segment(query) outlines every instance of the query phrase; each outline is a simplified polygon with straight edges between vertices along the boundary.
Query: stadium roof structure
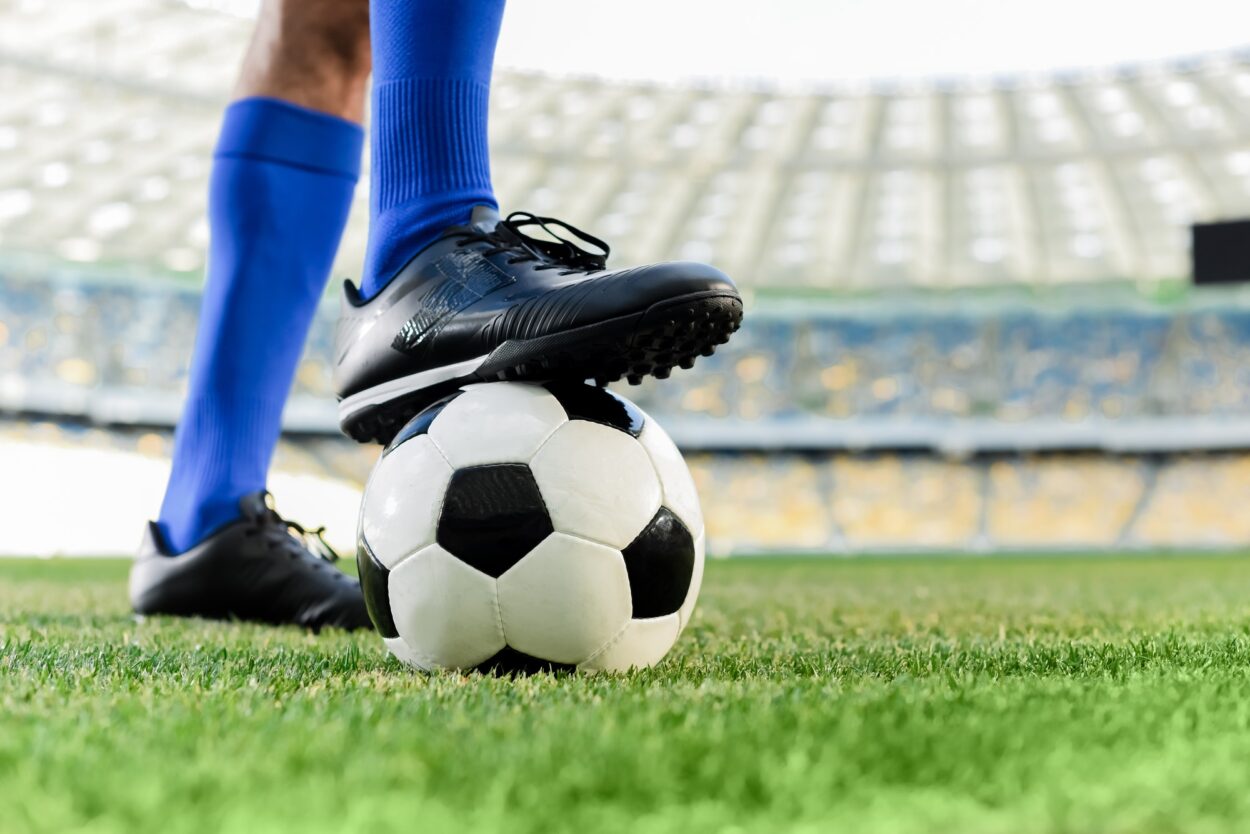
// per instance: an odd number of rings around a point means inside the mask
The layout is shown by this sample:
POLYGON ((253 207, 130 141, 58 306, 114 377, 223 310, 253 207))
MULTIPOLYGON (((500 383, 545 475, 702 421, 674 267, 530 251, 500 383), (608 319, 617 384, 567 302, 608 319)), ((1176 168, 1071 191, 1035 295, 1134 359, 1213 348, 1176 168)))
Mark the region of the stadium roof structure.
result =
MULTIPOLYGON (((1159 64, 989 80, 780 92, 742 86, 671 86, 502 72, 493 91, 491 133, 497 187, 503 206, 559 216, 613 242, 615 263, 673 257, 710 260, 752 286, 841 290, 1176 279, 1188 273, 1188 226, 1193 221, 1250 216, 1250 54, 1230 53, 1159 64)), ((215 128, 250 27, 243 17, 160 0, 0 0, 0 253, 50 256, 78 263, 196 274, 202 266, 208 231, 202 213, 215 128)), ((362 261, 367 188, 362 187, 337 268, 352 276, 362 261)))

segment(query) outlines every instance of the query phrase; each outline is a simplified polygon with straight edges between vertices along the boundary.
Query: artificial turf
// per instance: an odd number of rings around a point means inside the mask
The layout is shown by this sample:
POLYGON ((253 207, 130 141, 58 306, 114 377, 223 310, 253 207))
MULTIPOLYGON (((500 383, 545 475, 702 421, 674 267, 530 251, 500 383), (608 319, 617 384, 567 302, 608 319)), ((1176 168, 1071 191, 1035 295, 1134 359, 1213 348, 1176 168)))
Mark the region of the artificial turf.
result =
POLYGON ((1215 832, 1244 830, 1250 817, 1250 557, 1068 558, 729 561, 710 565, 699 613, 674 653, 657 669, 622 676, 518 678, 414 674, 387 657, 376 637, 155 619, 138 624, 127 614, 123 562, 0 561, 0 832, 115 832, 769 831, 923 832, 1215 832))

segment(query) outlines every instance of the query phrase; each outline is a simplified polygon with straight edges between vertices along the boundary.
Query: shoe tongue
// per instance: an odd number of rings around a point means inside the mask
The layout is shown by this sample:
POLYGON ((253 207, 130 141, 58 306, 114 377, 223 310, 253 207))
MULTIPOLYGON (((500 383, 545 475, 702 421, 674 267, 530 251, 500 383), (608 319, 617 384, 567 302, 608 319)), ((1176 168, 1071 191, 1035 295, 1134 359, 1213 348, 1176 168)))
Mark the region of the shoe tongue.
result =
POLYGON ((270 494, 266 491, 261 491, 243 496, 240 500, 239 505, 243 519, 254 520, 269 516, 272 512, 270 494))
POLYGON ((470 218, 470 225, 477 230, 484 232, 490 232, 494 230, 500 221, 500 215, 497 209, 487 205, 478 205, 473 208, 470 218))

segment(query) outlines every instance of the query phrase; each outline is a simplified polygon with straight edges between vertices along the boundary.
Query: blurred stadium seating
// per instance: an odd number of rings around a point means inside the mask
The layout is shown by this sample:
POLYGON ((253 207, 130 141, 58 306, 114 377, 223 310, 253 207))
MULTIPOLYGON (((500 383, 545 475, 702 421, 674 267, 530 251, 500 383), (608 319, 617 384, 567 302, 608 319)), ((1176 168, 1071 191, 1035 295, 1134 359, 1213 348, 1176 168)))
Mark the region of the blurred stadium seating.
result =
MULTIPOLYGON (((835 86, 795 91, 745 85, 668 86, 502 72, 493 91, 491 132, 498 191, 505 207, 555 214, 611 241, 613 263, 680 257, 714 261, 741 281, 752 304, 747 324, 729 347, 665 383, 623 390, 658 418, 686 448, 704 500, 714 552, 962 551, 1245 546, 1250 536, 1250 404, 1250 294, 1240 290, 1186 291, 1188 228, 1193 221, 1250 216, 1250 50, 1149 65, 989 80, 835 86)), ((202 204, 216 122, 250 23, 209 0, 0 0, 0 391, 0 444, 95 449, 160 461, 168 454, 194 332, 207 234, 202 204)), ((283 473, 360 486, 376 453, 337 438, 329 379, 334 309, 326 304, 301 366, 276 467, 283 473)), ((366 188, 362 187, 336 271, 351 278, 363 259, 366 188)))
MULTIPOLYGON (((1216 54, 1187 61, 975 82, 848 86, 799 92, 743 87, 672 87, 503 72, 494 87, 491 130, 497 190, 505 207, 557 214, 610 241, 623 262, 678 256, 710 260, 757 287, 871 290, 902 286, 954 286, 1177 279, 1187 274, 1187 225, 1194 220, 1250 215, 1250 55, 1216 54)), ((0 229, 5 252, 194 274, 202 267, 207 232, 201 213, 214 128, 250 25, 246 19, 204 9, 214 3, 159 0, 0 0, 0 229)), ((338 266, 348 276, 362 263, 364 211, 357 211, 338 266)))
MULTIPOLYGON (((773 553, 1037 552, 1111 550, 1221 549, 1243 547, 1250 538, 1250 520, 1244 510, 1250 499, 1250 452, 1223 452, 1182 455, 1000 454, 956 461, 924 453, 781 452, 769 453, 691 453, 687 458, 704 503, 709 545, 714 554, 773 553)), ((82 451, 105 450, 163 463, 173 443, 169 430, 97 429, 75 423, 0 419, 0 443, 82 451)), ((281 442, 274 466, 284 477, 360 488, 379 452, 332 436, 292 436, 281 442)), ((332 542, 349 550, 354 513, 349 505, 332 528, 332 542)), ((85 477, 105 481, 116 472, 116 456, 85 477)), ((159 490, 160 481, 143 484, 145 491, 159 490)), ((123 530, 127 547, 132 525, 123 530)), ((84 467, 96 465, 84 455, 84 467)))
MULTIPOLYGON (((874 442, 872 427, 979 420, 1011 425, 1051 420, 1062 424, 1199 417, 1250 422, 1250 305, 1223 294, 1214 303, 1108 304, 1041 309, 1013 304, 878 304, 867 305, 758 303, 747 326, 727 347, 698 364, 699 371, 622 390, 665 421, 733 426, 765 445, 794 445, 802 435, 791 433, 813 423, 857 425, 869 433, 868 445, 888 445, 889 438, 874 442)), ((119 282, 40 272, 27 280, 0 272, 0 408, 83 416, 106 422, 163 424, 176 416, 197 317, 198 293, 190 287, 159 281, 119 282)), ((333 305, 327 305, 317 322, 295 385, 295 429, 334 432, 331 385, 333 305)))

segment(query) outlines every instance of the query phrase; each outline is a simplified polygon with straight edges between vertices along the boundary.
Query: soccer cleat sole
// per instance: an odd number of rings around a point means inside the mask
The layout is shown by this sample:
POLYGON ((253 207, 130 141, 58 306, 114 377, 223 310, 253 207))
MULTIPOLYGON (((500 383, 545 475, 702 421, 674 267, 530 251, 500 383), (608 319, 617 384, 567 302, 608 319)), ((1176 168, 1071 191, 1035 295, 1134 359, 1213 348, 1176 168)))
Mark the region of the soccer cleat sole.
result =
POLYGON ((647 376, 665 380, 674 368, 691 369, 699 356, 709 356, 740 327, 743 313, 741 298, 734 293, 714 292, 661 302, 646 311, 528 340, 509 340, 485 357, 395 380, 346 398, 340 403, 340 421, 343 431, 357 441, 387 444, 416 413, 465 384, 496 381, 546 381, 556 379, 592 380, 599 386, 623 379, 636 386, 647 376))

